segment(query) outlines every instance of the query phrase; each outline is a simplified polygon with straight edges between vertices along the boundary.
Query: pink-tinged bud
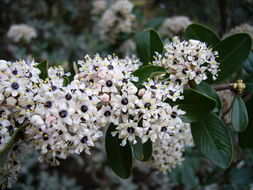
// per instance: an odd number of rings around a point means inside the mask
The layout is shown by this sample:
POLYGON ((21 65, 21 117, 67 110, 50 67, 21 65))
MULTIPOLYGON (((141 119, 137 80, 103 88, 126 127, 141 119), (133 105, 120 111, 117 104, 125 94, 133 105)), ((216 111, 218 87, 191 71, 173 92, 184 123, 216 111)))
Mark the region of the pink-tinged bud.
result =
POLYGON ((142 97, 145 93, 147 91, 143 88, 139 90, 138 95, 138 96, 142 97))
POLYGON ((94 87, 94 89, 99 89, 99 91, 102 87, 102 85, 98 83, 96 83, 94 87))
POLYGON ((100 71, 98 74, 99 77, 101 78, 105 78, 106 76, 106 72, 104 71, 100 71))
POLYGON ((110 98, 111 97, 107 94, 103 94, 101 97, 101 101, 104 102, 109 102, 110 98))
POLYGON ((49 126, 56 123, 56 118, 57 120, 56 116, 52 115, 50 115, 46 117, 46 124, 49 126))
POLYGON ((151 100, 151 93, 146 92, 142 97, 142 99, 146 102, 151 100))
POLYGON ((85 78, 86 76, 86 74, 84 73, 79 73, 78 75, 78 79, 85 78))

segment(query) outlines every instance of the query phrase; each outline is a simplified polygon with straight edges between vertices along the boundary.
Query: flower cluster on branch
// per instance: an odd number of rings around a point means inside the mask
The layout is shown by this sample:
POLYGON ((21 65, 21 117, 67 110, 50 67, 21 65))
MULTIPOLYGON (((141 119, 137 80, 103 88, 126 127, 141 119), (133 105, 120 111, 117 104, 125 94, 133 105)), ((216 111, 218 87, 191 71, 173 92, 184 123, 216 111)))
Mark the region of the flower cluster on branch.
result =
MULTIPOLYGON (((153 157, 150 162, 153 167, 163 171, 169 170, 174 167, 182 160, 185 147, 192 144, 190 129, 180 118, 186 113, 178 107, 164 101, 168 98, 172 100, 183 99, 183 90, 190 80, 198 83, 207 79, 207 71, 215 78, 218 71, 218 64, 215 60, 217 53, 207 48, 205 44, 195 40, 181 42, 175 37, 172 42, 165 45, 166 52, 164 56, 157 54, 153 64, 165 67, 167 72, 147 79, 139 90, 135 85, 140 79, 131 74, 143 65, 136 57, 128 57, 121 59, 114 55, 101 58, 98 54, 92 57, 88 55, 78 61, 79 71, 69 85, 65 85, 65 80, 70 74, 65 72, 61 66, 48 68, 48 77, 44 80, 40 79, 41 72, 38 68, 39 64, 34 62, 28 63, 23 60, 12 62, 1 60, 0 80, 0 133, 1 149, 5 148, 15 132, 24 122, 28 122, 24 135, 25 141, 32 145, 40 154, 39 160, 52 165, 58 165, 61 160, 72 154, 79 154, 83 151, 90 155, 90 150, 98 139, 103 136, 104 129, 111 123, 117 126, 112 135, 121 139, 121 146, 125 146, 128 141, 132 144, 137 144, 137 137, 144 143, 151 139, 154 148, 153 157)), ((9 151, 8 156, 12 157, 13 151, 9 151)), ((0 176, 6 170, 0 170, 0 176)), ((2 184, 3 186, 7 184, 6 180, 2 184)), ((13 169, 9 168, 9 173, 13 169)))

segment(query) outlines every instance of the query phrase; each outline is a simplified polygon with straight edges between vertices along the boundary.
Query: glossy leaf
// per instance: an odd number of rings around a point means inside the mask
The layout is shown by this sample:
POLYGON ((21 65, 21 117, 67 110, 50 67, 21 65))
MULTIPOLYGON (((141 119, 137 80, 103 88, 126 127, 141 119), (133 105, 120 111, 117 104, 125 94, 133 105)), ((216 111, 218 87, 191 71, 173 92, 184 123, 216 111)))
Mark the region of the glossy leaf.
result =
POLYGON ((248 57, 247 59, 244 63, 244 68, 246 72, 250 75, 253 75, 253 53, 251 52, 248 57))
POLYGON ((189 25, 185 31, 185 32, 184 36, 186 40, 188 40, 193 39, 198 40, 202 42, 206 42, 207 43, 209 47, 213 47, 219 43, 221 41, 219 37, 210 29, 202 25, 198 24, 193 24, 189 25))
POLYGON ((117 135, 113 137, 111 133, 115 130, 116 126, 112 124, 108 127, 106 134, 105 142, 105 146, 108 162, 111 168, 114 172, 116 174, 120 177, 124 179, 128 178, 130 176, 132 169, 132 151, 129 142, 124 146, 119 145, 122 141, 122 139, 119 139, 117 135))
POLYGON ((231 163, 233 155, 232 141, 231 137, 227 128, 224 124, 223 121, 218 118, 214 113, 210 113, 210 114, 206 119, 196 123, 192 123, 191 126, 192 135, 194 140, 194 142, 203 154, 212 162, 216 165, 222 168, 228 168, 231 163))
POLYGON ((246 107, 244 102, 240 96, 238 94, 234 99, 232 105, 231 120, 232 118, 232 125, 235 130, 235 131, 240 132, 244 131, 247 127, 248 123, 248 115, 246 107))
POLYGON ((186 112, 186 113, 183 118, 185 122, 196 122, 201 120, 207 117, 212 110, 216 107, 216 103, 215 100, 195 90, 191 89, 188 89, 183 93, 184 99, 173 102, 172 100, 167 99, 166 102, 167 102, 171 105, 179 105, 179 109, 180 108, 186 112))
POLYGON ((137 54, 140 59, 140 61, 144 63, 144 65, 146 65, 154 60, 155 52, 157 52, 161 54, 163 53, 163 43, 161 39, 155 30, 151 29, 149 29, 140 34, 140 36, 138 37, 136 49, 137 50, 137 54))
POLYGON ((136 159, 140 160, 141 161, 146 161, 150 160, 150 159, 152 155, 152 142, 149 140, 143 144, 142 143, 140 138, 137 138, 137 143, 133 145, 133 151, 136 159))
POLYGON ((45 60, 43 61, 37 65, 37 68, 41 71, 40 75, 39 75, 41 79, 45 80, 48 76, 48 62, 45 60))
POLYGON ((221 109, 222 105, 222 102, 220 97, 216 91, 207 83, 203 81, 202 83, 196 86, 196 90, 212 98, 216 101, 216 109, 212 110, 215 112, 217 112, 221 109))
POLYGON ((218 51, 219 56, 216 60, 220 63, 218 75, 217 80, 214 81, 209 79, 208 81, 209 83, 220 82, 226 79, 235 72, 243 66, 244 62, 248 57, 251 49, 251 39, 249 35, 244 33, 240 33, 228 37, 220 42, 215 48, 216 51, 218 51))
POLYGON ((156 29, 159 28, 159 27, 163 22, 166 18, 164 17, 157 17, 153 19, 148 22, 147 25, 148 28, 152 28, 156 29))
POLYGON ((243 149, 249 148, 253 148, 253 142, 252 138, 253 130, 253 98, 251 98, 246 104, 246 106, 249 118, 249 122, 248 126, 244 132, 240 133, 239 134, 239 143, 240 147, 245 148, 243 149))
POLYGON ((133 72, 132 75, 139 77, 139 81, 135 83, 136 87, 139 88, 141 87, 143 82, 145 82, 148 78, 152 78, 154 76, 158 74, 165 73, 166 71, 166 69, 162 67, 158 66, 148 65, 146 66, 144 66, 133 72))
POLYGON ((245 88, 246 92, 253 94, 253 73, 250 75, 245 76, 244 82, 246 86, 246 90, 245 88))

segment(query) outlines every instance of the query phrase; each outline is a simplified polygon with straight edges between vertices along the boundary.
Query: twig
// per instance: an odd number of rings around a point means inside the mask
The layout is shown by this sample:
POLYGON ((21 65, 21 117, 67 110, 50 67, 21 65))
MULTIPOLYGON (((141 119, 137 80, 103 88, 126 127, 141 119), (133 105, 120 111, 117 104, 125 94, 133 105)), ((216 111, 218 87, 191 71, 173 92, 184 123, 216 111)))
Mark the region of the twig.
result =
POLYGON ((229 107, 229 108, 222 113, 221 119, 225 119, 224 118, 229 112, 232 108, 232 106, 229 107))
POLYGON ((229 89, 233 89, 232 88, 231 84, 220 84, 218 85, 214 85, 213 87, 216 91, 220 91, 229 89))

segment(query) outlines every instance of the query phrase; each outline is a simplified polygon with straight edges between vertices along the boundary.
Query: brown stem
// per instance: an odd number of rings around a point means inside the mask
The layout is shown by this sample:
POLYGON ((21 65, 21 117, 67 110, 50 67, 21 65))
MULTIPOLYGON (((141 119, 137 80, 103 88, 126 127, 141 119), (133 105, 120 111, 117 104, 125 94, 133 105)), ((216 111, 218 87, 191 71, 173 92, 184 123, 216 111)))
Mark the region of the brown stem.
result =
POLYGON ((233 89, 232 88, 231 84, 220 84, 218 85, 214 85, 213 87, 216 91, 220 91, 229 89, 233 89))
POLYGON ((229 107, 229 108, 222 113, 221 119, 225 119, 224 118, 229 112, 232 108, 232 106, 229 107))

